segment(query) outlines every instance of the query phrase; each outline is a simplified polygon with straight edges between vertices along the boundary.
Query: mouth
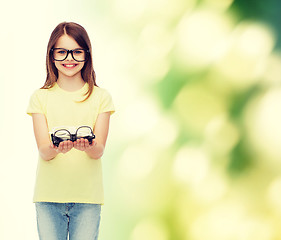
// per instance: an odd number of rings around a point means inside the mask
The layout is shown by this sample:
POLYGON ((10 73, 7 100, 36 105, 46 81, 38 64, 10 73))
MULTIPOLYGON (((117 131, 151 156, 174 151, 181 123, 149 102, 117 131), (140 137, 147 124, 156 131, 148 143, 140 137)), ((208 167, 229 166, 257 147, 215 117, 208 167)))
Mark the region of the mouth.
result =
POLYGON ((72 69, 76 67, 78 64, 62 64, 63 66, 64 67, 68 69, 72 69))

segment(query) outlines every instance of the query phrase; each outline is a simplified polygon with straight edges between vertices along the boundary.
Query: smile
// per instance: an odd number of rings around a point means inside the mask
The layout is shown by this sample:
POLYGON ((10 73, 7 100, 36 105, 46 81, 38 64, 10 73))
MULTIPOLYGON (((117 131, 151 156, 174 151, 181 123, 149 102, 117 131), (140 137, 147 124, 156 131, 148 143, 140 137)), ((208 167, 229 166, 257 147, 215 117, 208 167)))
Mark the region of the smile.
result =
POLYGON ((61 64, 66 68, 73 68, 77 66, 79 64, 61 64))

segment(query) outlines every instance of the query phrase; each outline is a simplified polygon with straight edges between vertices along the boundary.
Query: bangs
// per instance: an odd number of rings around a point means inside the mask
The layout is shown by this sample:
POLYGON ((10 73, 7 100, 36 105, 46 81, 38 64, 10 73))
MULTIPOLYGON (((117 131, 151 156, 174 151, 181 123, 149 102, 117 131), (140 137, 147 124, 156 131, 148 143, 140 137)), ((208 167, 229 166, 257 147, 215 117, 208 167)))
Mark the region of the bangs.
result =
POLYGON ((67 24, 69 25, 65 25, 64 29, 66 34, 72 37, 78 44, 80 46, 83 48, 88 49, 88 50, 91 49, 91 46, 89 46, 90 42, 88 35, 83 27, 75 24, 76 26, 71 25, 73 24, 67 24))

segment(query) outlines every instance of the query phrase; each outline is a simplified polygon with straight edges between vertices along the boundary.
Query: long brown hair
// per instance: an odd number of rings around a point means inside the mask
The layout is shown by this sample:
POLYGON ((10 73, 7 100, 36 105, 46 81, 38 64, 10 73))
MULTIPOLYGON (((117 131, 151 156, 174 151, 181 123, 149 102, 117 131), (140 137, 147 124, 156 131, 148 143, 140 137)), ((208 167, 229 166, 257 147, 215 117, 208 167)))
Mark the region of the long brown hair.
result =
POLYGON ((73 38, 77 43, 81 47, 89 50, 89 55, 81 71, 82 78, 89 86, 89 88, 85 95, 86 97, 83 101, 87 100, 89 98, 93 91, 94 86, 97 86, 96 81, 96 77, 95 72, 93 67, 92 56, 92 49, 89 37, 85 29, 80 25, 76 23, 72 22, 62 22, 54 29, 50 37, 47 48, 46 63, 47 76, 44 85, 41 89, 47 89, 53 87, 58 78, 58 71, 53 61, 51 50, 55 45, 58 40, 62 35, 66 34, 73 38))

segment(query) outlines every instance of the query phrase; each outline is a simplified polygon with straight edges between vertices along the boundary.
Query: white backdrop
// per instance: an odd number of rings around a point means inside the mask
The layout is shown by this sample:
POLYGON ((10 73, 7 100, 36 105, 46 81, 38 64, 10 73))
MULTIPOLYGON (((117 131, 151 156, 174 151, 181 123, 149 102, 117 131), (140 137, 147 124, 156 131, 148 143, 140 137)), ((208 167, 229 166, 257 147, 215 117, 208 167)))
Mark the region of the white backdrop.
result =
POLYGON ((0 166, 0 187, 1 191, 0 204, 0 239, 15 239, 30 240, 37 239, 36 220, 35 211, 32 199, 37 161, 37 150, 32 127, 32 120, 25 112, 28 104, 29 98, 33 91, 42 86, 45 80, 45 60, 47 44, 52 30, 62 21, 74 21, 85 27, 92 41, 94 52, 94 59, 99 85, 108 89, 114 97, 114 87, 106 67, 111 67, 106 63, 109 52, 105 52, 108 48, 107 41, 111 26, 105 26, 105 21, 94 21, 101 18, 95 16, 99 9, 92 11, 87 6, 92 6, 95 2, 80 1, 75 4, 71 4, 67 1, 44 1, 30 0, 28 1, 1 1, 1 10, 0 21, 1 31, 0 44, 1 48, 0 61, 0 81, 1 85, 0 108, 1 155, 0 166))

